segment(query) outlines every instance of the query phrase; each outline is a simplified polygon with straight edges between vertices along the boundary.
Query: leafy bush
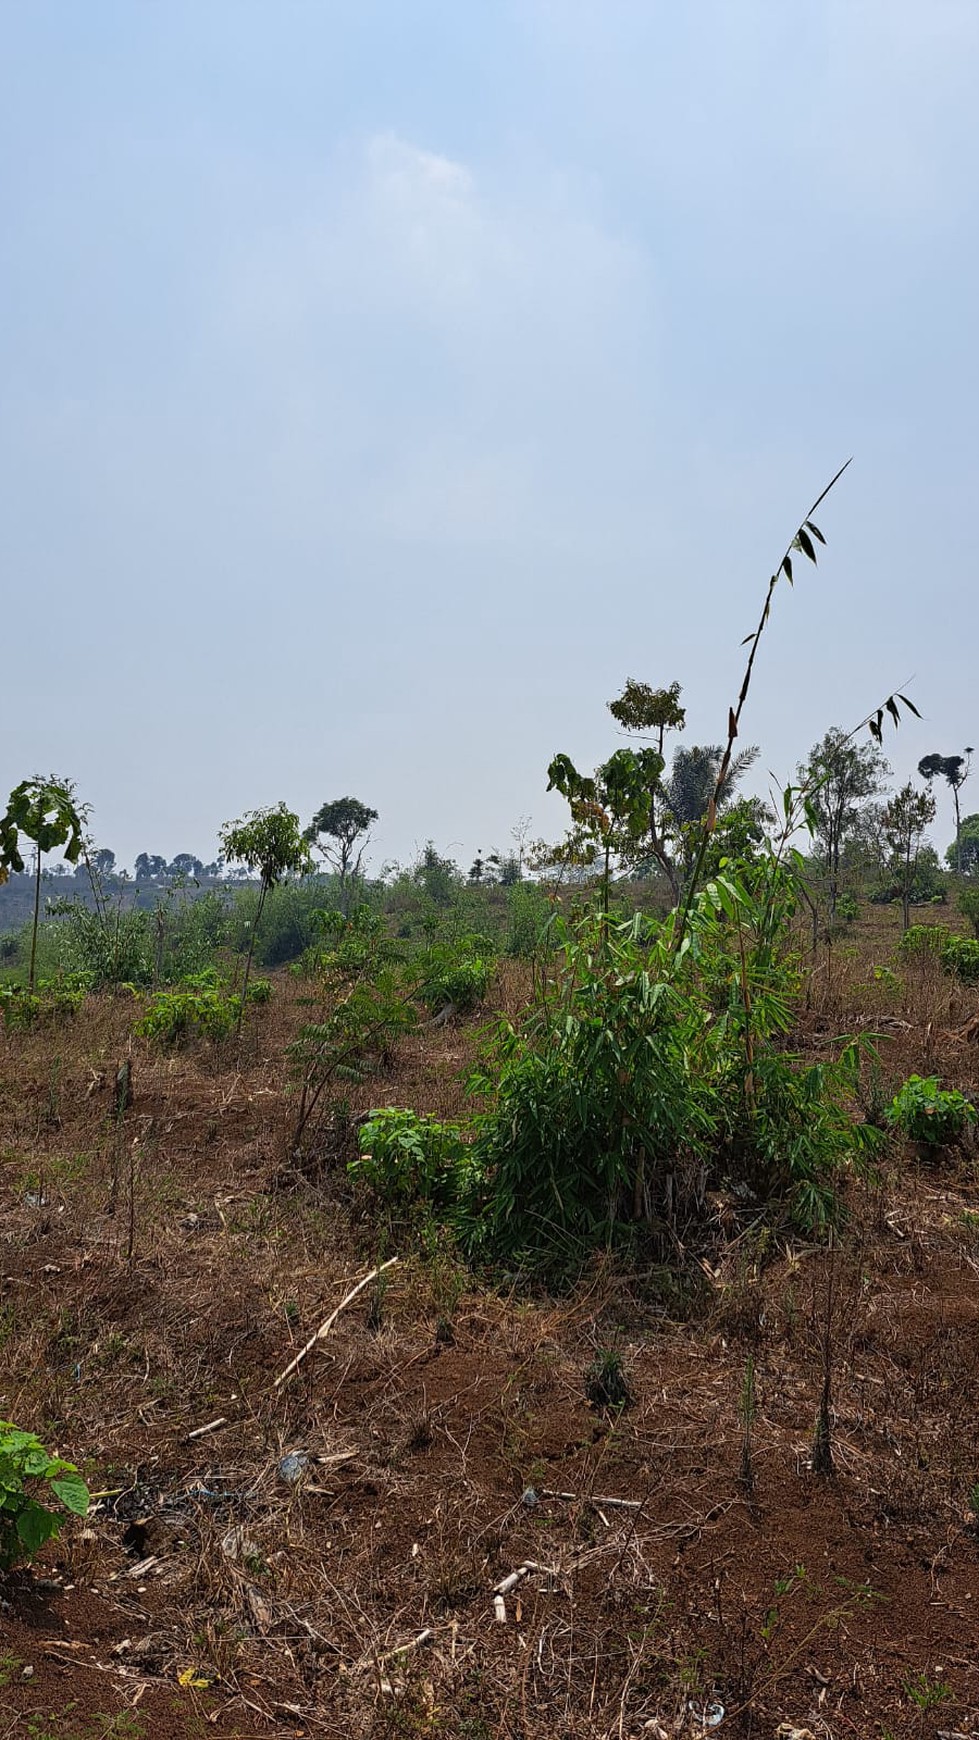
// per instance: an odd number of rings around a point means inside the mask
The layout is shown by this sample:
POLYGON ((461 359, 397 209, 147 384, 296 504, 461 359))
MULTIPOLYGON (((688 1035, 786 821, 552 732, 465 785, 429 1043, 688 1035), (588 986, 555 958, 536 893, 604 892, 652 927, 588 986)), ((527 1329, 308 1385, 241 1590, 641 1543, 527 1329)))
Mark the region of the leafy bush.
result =
POLYGON ((234 995, 226 995, 219 987, 203 985, 164 990, 153 995, 134 1027, 135 1033, 165 1047, 176 1047, 199 1038, 218 1040, 225 1038, 237 1024, 242 999, 234 995))
POLYGON ((469 1204, 476 1177, 471 1150, 463 1138, 461 1124, 389 1106, 372 1112, 360 1133, 360 1154, 348 1164, 348 1174, 371 1187, 382 1203, 391 1208, 403 1208, 421 1203, 450 1220, 454 1210, 469 1204))
POLYGON ((941 955, 950 935, 947 925, 915 925, 908 928, 903 935, 899 944, 899 952, 907 958, 922 960, 941 955))
POLYGON ((851 892, 845 892, 839 895, 836 904, 836 916, 847 925, 852 923, 859 917, 859 902, 851 892))
POLYGON ((506 953, 520 958, 529 959, 535 955, 550 924, 552 913, 551 903, 542 889, 534 883, 521 881, 514 884, 508 889, 508 928, 506 940, 506 953))
POLYGON ((15 1031, 26 1031, 37 1025, 54 1025, 74 1017, 84 1001, 85 987, 77 982, 68 981, 49 985, 41 982, 33 994, 22 985, 0 986, 0 1007, 5 1027, 15 1031))
POLYGON ((965 888, 960 891, 958 898, 959 909, 971 924, 975 938, 979 939, 979 888, 965 888))
POLYGON ((960 1141, 967 1127, 976 1120, 976 1109, 967 1097, 954 1090, 942 1091, 938 1076, 925 1078, 913 1074, 904 1083, 886 1113, 887 1121, 913 1141, 933 1146, 939 1146, 960 1141))
POLYGON ((490 1248, 505 1259, 565 1267, 595 1243, 616 1240, 642 1230, 666 1251, 703 1217, 708 1186, 733 1186, 748 1199, 815 1231, 839 1215, 838 1180, 847 1166, 861 1165, 880 1139, 876 1131, 855 1123, 848 1110, 859 1078, 861 1049, 850 1045, 837 1061, 806 1068, 781 1043, 792 1021, 799 972, 783 941, 795 903, 794 871, 772 861, 738 868, 714 879, 692 903, 684 944, 674 947, 676 915, 659 925, 638 915, 626 923, 594 915, 570 930, 562 917, 555 920, 555 939, 562 947, 538 1006, 519 1026, 500 1020, 469 1086, 491 1100, 477 1127, 473 1158, 486 1181, 487 1199, 481 1229, 490 1248))
POLYGON ((58 1457, 51 1457, 38 1438, 6 1421, 0 1421, 0 1570, 7 1570, 20 1559, 33 1557, 45 1542, 59 1535, 64 1519, 61 1511, 50 1507, 34 1494, 40 1482, 45 1484, 64 1510, 76 1515, 86 1515, 89 1503, 89 1491, 74 1465, 58 1457))
POLYGON ((943 969, 966 983, 979 983, 979 940, 964 938, 952 932, 944 925, 912 926, 905 934, 900 945, 901 953, 920 961, 937 956, 943 969))
POLYGON ((493 973, 492 945, 488 939, 477 934, 463 935, 457 942, 438 942, 420 954, 416 962, 421 978, 418 994, 421 1001, 434 1013, 450 1006, 458 1014, 471 1014, 485 998, 493 973))
POLYGON ((979 982, 979 940, 950 935, 944 945, 941 954, 943 968, 965 983, 972 984, 979 982))

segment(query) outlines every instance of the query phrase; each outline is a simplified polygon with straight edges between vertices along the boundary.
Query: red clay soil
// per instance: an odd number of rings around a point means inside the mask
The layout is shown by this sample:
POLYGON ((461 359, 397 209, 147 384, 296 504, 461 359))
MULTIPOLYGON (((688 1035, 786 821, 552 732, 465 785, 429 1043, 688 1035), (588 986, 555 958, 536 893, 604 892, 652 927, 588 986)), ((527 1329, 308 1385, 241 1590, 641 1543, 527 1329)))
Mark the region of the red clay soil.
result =
MULTIPOLYGON (((979 1489, 979 1188, 970 1156, 928 1172, 897 1151, 878 1187, 853 1189, 851 1230, 836 1251, 777 1242, 718 1199, 715 1252, 683 1275, 654 1267, 624 1275, 598 1263, 571 1298, 530 1297, 477 1285, 447 1249, 401 1246, 400 1262, 356 1298, 287 1382, 274 1381, 358 1278, 396 1252, 337 1166, 304 1178, 287 1165, 291 1097, 282 1053, 299 1016, 284 976, 275 1004, 257 1013, 243 1061, 230 1052, 133 1053, 134 1099, 121 1140, 111 1115, 114 1066, 127 1050, 131 1008, 100 998, 68 1030, 0 1038, 0 1410, 79 1463, 98 1497, 91 1515, 0 1586, 0 1740, 106 1740, 118 1736, 446 1736, 472 1740, 684 1735, 979 1736, 979 1489), (832 1474, 813 1474, 810 1451, 828 1352, 832 1474), (603 1406, 593 1382, 599 1350, 609 1379, 625 1378, 627 1406, 603 1406), (307 1458, 293 1484, 279 1470, 290 1451, 307 1458)), ((449 1027, 407 1042, 390 1074, 360 1090, 354 1113, 379 1102, 458 1112, 474 1034, 449 1027)), ((979 1048, 957 1041, 948 1001, 924 1013, 895 1003, 882 1053, 887 1088, 926 1053, 957 1086, 977 1087, 979 1048)), ((834 1022, 829 998, 805 1036, 817 1051, 834 1022)))

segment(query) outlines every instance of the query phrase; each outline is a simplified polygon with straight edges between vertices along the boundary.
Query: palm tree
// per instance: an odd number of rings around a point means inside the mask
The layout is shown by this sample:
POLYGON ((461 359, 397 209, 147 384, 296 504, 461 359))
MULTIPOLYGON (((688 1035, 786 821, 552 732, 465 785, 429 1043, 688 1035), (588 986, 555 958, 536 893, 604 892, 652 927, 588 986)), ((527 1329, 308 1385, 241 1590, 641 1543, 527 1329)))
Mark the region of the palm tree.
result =
MULTIPOLYGON (((703 821, 714 793, 724 752, 720 745, 704 746, 693 745, 688 748, 680 746, 675 750, 669 779, 664 784, 666 801, 674 822, 678 827, 703 821)), ((716 794, 716 803, 719 810, 732 801, 738 783, 759 756, 758 746, 750 746, 733 757, 720 789, 716 794)))

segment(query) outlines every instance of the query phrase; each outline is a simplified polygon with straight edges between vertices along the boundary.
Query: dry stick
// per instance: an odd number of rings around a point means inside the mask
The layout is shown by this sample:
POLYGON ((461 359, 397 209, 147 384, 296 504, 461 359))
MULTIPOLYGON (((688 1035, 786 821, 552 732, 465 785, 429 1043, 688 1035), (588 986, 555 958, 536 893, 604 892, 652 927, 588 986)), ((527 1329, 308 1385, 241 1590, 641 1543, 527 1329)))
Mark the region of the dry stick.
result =
POLYGON ((206 1424, 189 1432, 186 1436, 186 1442, 190 1442, 204 1437, 228 1423, 226 1417, 222 1416, 217 1418, 206 1424))
POLYGON ((341 1313, 363 1290, 374 1279, 399 1262, 399 1257, 394 1257, 375 1268, 359 1282, 355 1286, 320 1326, 304 1347, 275 1380, 273 1388, 278 1389, 294 1372, 314 1348, 318 1342, 324 1339, 341 1313))
POLYGON ((627 1498, 603 1496, 598 1497, 579 1494, 572 1492, 541 1488, 541 1496, 557 1499, 568 1502, 588 1503, 592 1508, 605 1507, 638 1510, 642 1509, 644 1502, 627 1498))
POLYGON ((528 1575, 533 1572, 539 1572, 551 1576, 557 1576, 558 1572, 553 1568, 534 1561, 527 1560, 498 1582, 492 1590, 495 1622, 499 1624, 505 1624, 507 1620, 507 1611, 504 1597, 514 1589, 528 1575))

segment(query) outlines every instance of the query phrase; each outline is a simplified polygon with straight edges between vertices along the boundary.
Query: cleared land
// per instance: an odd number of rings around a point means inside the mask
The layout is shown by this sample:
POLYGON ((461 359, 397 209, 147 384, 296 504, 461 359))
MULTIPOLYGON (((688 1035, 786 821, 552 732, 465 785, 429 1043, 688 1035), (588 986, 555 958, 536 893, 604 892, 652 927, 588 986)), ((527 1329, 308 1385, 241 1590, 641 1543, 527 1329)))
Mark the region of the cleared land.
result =
MULTIPOLYGON (((873 1737, 979 1733, 979 1530, 970 1500, 979 1478, 979 1182, 971 1152, 929 1168, 895 1145, 876 1184, 851 1188, 849 1233, 835 1252, 779 1238, 735 1202, 716 1198, 714 1241, 680 1268, 625 1273, 603 1260, 562 1300, 478 1283, 439 1245, 394 1244, 336 1164, 300 1177, 286 1164, 290 1109, 285 1047, 301 1018, 296 980, 279 975, 272 1004, 252 1010, 242 1059, 231 1044, 168 1055, 133 1045, 133 1100, 120 1128, 113 1114, 115 1069, 130 1047, 131 1000, 99 996, 57 1029, 0 1035, 1 1411, 80 1463, 99 1499, 92 1517, 1 1587, 0 1733, 49 1740, 207 1735, 457 1736, 472 1740, 719 1733, 873 1737), (829 1336, 835 1475, 817 1479, 808 1464, 829 1336), (402 1260, 352 1302, 287 1383, 274 1380, 359 1278, 399 1250, 402 1260), (620 1411, 588 1399, 587 1375, 600 1349, 619 1357, 633 1401, 620 1411), (743 1479, 745 1375, 750 1354, 756 1379, 750 1490, 743 1479), (291 1484, 279 1464, 292 1451, 309 1458, 291 1484)), ((914 1069, 979 1092, 979 1045, 968 1035, 979 997, 928 968, 875 979, 874 966, 896 969, 897 914, 883 911, 824 957, 796 1043, 816 1056, 842 1031, 878 1027, 884 1092, 914 1069)), ((466 1106, 460 1073, 477 1048, 476 1028, 447 1025, 403 1041, 391 1072, 355 1090, 353 1112, 392 1102, 448 1115, 466 1106)), ((504 964, 494 1000, 515 1009, 525 993, 522 967, 504 964)))

